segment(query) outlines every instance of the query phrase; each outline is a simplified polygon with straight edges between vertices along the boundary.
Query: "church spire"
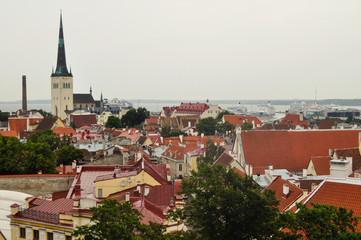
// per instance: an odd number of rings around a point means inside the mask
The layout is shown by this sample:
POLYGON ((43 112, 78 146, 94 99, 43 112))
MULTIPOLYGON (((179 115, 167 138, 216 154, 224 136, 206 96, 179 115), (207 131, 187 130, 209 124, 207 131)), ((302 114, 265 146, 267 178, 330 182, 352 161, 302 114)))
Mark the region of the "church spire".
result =
POLYGON ((62 14, 61 12, 60 15, 60 25, 59 32, 58 49, 57 64, 56 68, 55 73, 52 74, 52 76, 72 76, 71 72, 69 73, 66 65, 65 48, 63 33, 62 14))

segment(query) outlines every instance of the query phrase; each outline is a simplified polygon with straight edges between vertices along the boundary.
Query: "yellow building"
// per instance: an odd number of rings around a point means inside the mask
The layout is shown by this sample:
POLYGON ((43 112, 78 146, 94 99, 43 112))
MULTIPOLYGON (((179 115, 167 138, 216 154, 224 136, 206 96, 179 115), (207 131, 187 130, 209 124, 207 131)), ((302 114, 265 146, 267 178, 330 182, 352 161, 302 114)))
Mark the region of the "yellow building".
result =
POLYGON ((175 206, 176 194, 173 182, 168 181, 170 172, 166 165, 155 165, 149 161, 142 158, 133 165, 119 165, 93 166, 84 165, 77 168, 77 173, 71 186, 68 192, 62 193, 55 193, 47 199, 42 199, 31 197, 26 199, 26 203, 24 207, 17 204, 11 205, 11 239, 70 240, 72 232, 77 226, 89 224, 92 214, 90 208, 95 207, 102 202, 102 199, 109 198, 114 198, 120 201, 131 201, 136 209, 138 209, 144 216, 143 223, 148 223, 148 221, 152 221, 167 227, 168 231, 172 231, 179 228, 176 223, 168 223, 165 210, 175 206))

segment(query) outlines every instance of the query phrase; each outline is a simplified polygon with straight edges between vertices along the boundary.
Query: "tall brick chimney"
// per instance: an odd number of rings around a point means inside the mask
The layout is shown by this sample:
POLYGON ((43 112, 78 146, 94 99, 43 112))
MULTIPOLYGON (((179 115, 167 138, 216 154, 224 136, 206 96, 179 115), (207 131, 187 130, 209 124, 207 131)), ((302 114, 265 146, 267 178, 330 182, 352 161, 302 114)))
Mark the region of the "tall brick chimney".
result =
POLYGON ((26 111, 27 109, 27 100, 26 85, 26 75, 23 75, 22 78, 22 110, 26 111))

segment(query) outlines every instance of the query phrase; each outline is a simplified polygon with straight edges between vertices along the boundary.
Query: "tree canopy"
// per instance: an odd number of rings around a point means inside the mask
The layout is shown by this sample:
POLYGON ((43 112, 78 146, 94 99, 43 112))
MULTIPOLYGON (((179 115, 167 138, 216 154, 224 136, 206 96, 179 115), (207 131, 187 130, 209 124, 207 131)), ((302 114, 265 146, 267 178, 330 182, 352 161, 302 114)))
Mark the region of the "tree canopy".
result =
POLYGON ((182 193, 191 198, 186 203, 184 209, 184 218, 190 232, 192 232, 197 239, 209 240, 214 239, 267 239, 278 231, 277 222, 278 210, 277 206, 279 202, 274 198, 274 193, 268 190, 261 194, 261 187, 249 177, 242 177, 230 169, 227 169, 220 165, 209 165, 207 164, 200 168, 198 172, 192 172, 192 176, 182 181, 182 193))
POLYGON ((205 156, 202 156, 197 158, 197 162, 198 166, 202 166, 204 164, 213 164, 222 154, 225 150, 222 146, 216 146, 210 138, 207 139, 206 148, 206 152, 205 156))
POLYGON ((122 126, 121 120, 118 117, 114 116, 109 116, 107 121, 105 125, 108 128, 121 128, 122 126))
POLYGON ((284 228, 288 230, 279 232, 279 239, 298 239, 321 240, 352 240, 361 239, 361 232, 356 232, 356 228, 359 218, 353 216, 353 211, 342 207, 337 207, 325 204, 311 203, 311 208, 307 208, 305 204, 297 204, 298 209, 298 213, 286 212, 281 215, 280 219, 284 228))
POLYGON ((188 136, 188 134, 180 130, 174 131, 172 131, 170 126, 166 126, 162 127, 162 128, 160 133, 162 137, 176 137, 180 135, 187 136, 188 136))
POLYGON ((0 109, 0 121, 8 121, 8 118, 10 114, 9 112, 2 112, 0 109))
POLYGON ((227 110, 224 111, 219 113, 216 118, 217 121, 221 121, 224 115, 233 115, 235 114, 227 110))
POLYGON ((208 118, 201 119, 199 123, 196 126, 197 132, 199 133, 203 133, 207 136, 212 135, 214 135, 216 130, 217 130, 217 120, 212 117, 206 117, 208 118))
POLYGON ((34 133, 28 138, 26 143, 22 143, 16 138, 12 137, 0 136, 0 174, 36 174, 40 169, 44 173, 55 173, 56 163, 70 164, 74 160, 79 160, 83 158, 83 152, 70 144, 70 138, 66 136, 62 138, 57 137, 51 130, 45 130, 43 131, 34 133))
POLYGON ((121 119, 121 123, 122 127, 133 127, 137 126, 141 124, 145 121, 145 119, 149 117, 149 111, 145 108, 144 108, 141 107, 136 110, 137 109, 132 109, 127 112, 121 119))
POLYGON ((91 220, 94 224, 78 226, 73 233, 73 236, 78 237, 85 237, 85 239, 104 240, 102 239, 111 240, 117 240, 121 239, 126 240, 151 240, 172 239, 176 238, 170 234, 164 234, 165 229, 162 225, 151 223, 148 225, 141 223, 142 216, 137 209, 133 208, 133 204, 130 202, 119 203, 116 199, 104 199, 101 205, 91 208, 93 214, 91 220))
POLYGON ((248 122, 246 122, 242 124, 241 127, 242 130, 252 130, 253 128, 253 124, 248 122))

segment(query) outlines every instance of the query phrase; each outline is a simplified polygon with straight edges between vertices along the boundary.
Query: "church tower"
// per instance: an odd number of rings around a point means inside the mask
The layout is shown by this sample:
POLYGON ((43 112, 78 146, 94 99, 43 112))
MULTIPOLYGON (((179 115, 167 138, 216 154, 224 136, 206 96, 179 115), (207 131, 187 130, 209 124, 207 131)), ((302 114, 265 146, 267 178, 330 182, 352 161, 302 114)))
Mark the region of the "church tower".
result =
POLYGON ((59 117, 64 120, 66 117, 66 110, 73 110, 73 77, 72 73, 68 71, 66 64, 65 51, 65 47, 63 34, 62 13, 60 13, 60 25, 59 32, 58 47, 57 64, 55 72, 53 68, 51 79, 51 110, 52 114, 59 117))

